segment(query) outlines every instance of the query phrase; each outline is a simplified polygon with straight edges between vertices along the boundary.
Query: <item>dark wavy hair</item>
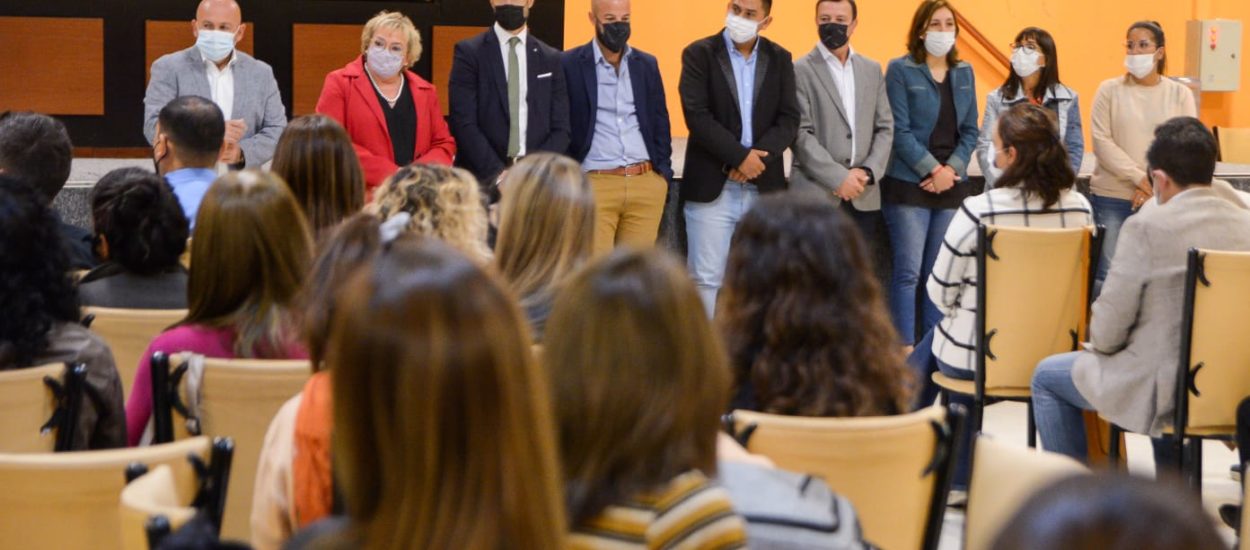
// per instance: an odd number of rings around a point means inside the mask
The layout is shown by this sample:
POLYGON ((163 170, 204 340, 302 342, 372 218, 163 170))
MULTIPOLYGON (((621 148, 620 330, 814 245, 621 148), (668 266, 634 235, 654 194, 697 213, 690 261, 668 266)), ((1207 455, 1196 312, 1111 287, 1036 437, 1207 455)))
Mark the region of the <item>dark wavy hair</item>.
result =
POLYGON ((866 245, 853 221, 826 197, 814 194, 787 193, 761 198, 740 222, 732 241, 718 316, 727 343, 739 397, 763 412, 788 415, 838 417, 898 414, 909 410, 912 374, 905 364, 902 345, 890 321, 866 245))
POLYGON ((1061 192, 1071 188, 1075 183, 1076 175, 1071 166, 1067 151, 1060 136, 1056 117, 1049 109, 1031 104, 1020 104, 1013 107, 1000 117, 997 128, 1004 152, 1009 148, 1014 148, 1017 155, 1016 159, 995 183, 995 188, 1005 188, 1018 187, 1026 196, 1032 194, 1041 197, 1045 208, 1049 208, 1057 203, 1061 192))
MULTIPOLYGON (((1045 66, 1041 67, 1038 82, 1032 93, 1032 97, 1039 102, 1043 101, 1047 92, 1057 85, 1061 84, 1059 73, 1059 62, 1056 45, 1051 34, 1045 30, 1037 27, 1028 27, 1018 32, 1012 44, 1020 44, 1027 40, 1031 40, 1035 42, 1045 60, 1045 66)), ((1010 100, 1015 98, 1017 94, 1024 94, 1023 80, 1013 69, 1008 71, 1008 75, 1001 89, 1003 98, 1010 100)))
POLYGON ((49 346, 47 335, 58 322, 76 322, 79 317, 79 299, 69 273, 70 263, 62 243, 58 220, 34 187, 8 176, 0 175, 0 303, 5 311, 0 316, 0 369, 30 366, 49 346))
POLYGON ((163 178, 147 170, 132 167, 113 170, 103 176, 91 192, 91 207, 95 236, 107 242, 108 258, 129 272, 141 275, 151 275, 177 266, 180 256, 184 253, 189 233, 188 220, 173 191, 163 178))

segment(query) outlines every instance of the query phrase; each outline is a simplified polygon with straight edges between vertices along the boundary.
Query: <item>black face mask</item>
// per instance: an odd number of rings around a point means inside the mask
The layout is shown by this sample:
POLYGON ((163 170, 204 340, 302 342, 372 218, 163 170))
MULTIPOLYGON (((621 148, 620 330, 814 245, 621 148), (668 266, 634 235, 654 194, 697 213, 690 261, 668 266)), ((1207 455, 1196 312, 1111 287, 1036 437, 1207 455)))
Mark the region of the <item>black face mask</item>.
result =
POLYGON ((513 5, 503 5, 494 7, 495 21, 505 30, 510 32, 515 31, 523 27, 526 23, 527 18, 525 14, 523 6, 513 5))
POLYGON ((849 30, 849 25, 831 22, 825 23, 819 25, 819 35, 822 43, 830 50, 836 50, 846 45, 849 40, 848 32, 849 30))
POLYGON ((596 30, 596 34, 599 41, 607 50, 613 53, 620 53, 625 47, 631 35, 631 26, 629 22, 613 22, 600 24, 596 30))

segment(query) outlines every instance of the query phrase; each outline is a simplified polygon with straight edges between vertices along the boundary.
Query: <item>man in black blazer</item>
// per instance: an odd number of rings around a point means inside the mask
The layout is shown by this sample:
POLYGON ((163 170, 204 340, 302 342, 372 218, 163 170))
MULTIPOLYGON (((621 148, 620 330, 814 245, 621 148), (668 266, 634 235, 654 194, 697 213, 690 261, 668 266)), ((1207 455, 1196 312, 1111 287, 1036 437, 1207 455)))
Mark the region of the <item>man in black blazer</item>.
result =
POLYGON ((794 70, 791 53, 757 34, 769 26, 772 0, 731 0, 723 32, 694 42, 685 49, 679 89, 689 133, 681 191, 687 228, 688 266, 710 316, 714 313, 733 230, 760 192, 783 191, 786 187, 782 153, 795 141, 799 123, 794 70))
POLYGON ((596 28, 596 38, 589 43, 564 53, 563 63, 569 90, 572 131, 569 155, 582 164, 593 187, 596 205, 594 255, 602 255, 617 245, 649 247, 655 244, 672 175, 672 155, 671 130, 663 83, 656 58, 627 44, 631 31, 631 0, 592 0, 589 18, 596 28))
POLYGON ((538 151, 566 153, 569 143, 569 121, 567 89, 558 51, 530 35, 526 22, 534 0, 490 0, 495 12, 495 24, 492 29, 456 44, 449 85, 450 127, 458 148, 455 164, 471 171, 485 188, 492 191, 502 173, 519 158, 538 151))

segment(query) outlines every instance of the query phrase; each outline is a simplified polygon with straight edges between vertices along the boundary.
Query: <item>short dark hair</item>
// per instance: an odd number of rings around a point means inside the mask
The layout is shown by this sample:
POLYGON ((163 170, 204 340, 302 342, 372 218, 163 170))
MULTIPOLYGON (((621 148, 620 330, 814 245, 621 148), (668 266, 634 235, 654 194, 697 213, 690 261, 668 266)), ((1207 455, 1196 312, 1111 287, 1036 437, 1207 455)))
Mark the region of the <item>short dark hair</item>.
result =
POLYGON ((819 6, 824 3, 839 3, 845 1, 850 3, 852 10, 852 21, 857 20, 858 16, 858 11, 857 4, 856 0, 817 0, 816 5, 817 11, 819 10, 819 6))
POLYGON ((773 4, 772 0, 762 0, 762 4, 764 8, 765 14, 766 16, 771 14, 772 3, 773 4))
POLYGON ((132 167, 113 170, 101 178, 91 192, 91 207, 95 233, 107 240, 109 259, 127 271, 141 275, 155 274, 178 265, 179 259, 185 250, 189 231, 187 218, 172 190, 163 178, 147 170, 132 167))
POLYGON ((208 165, 214 163, 217 159, 223 143, 225 131, 225 123, 222 111, 211 100, 197 96, 181 96, 171 101, 162 108, 158 118, 160 130, 178 147, 180 158, 185 163, 200 165, 208 165))
POLYGON ((1191 117, 1176 117, 1159 126, 1155 131, 1155 138, 1147 151, 1147 161, 1151 169, 1160 169, 1179 185, 1210 184, 1214 177, 1217 159, 1217 146, 1213 134, 1199 119, 1191 117))
POLYGON ((34 187, 48 204, 52 201, 64 186, 69 177, 73 154, 72 144, 64 126, 59 120, 43 114, 24 112, 6 112, 0 115, 0 170, 34 187))

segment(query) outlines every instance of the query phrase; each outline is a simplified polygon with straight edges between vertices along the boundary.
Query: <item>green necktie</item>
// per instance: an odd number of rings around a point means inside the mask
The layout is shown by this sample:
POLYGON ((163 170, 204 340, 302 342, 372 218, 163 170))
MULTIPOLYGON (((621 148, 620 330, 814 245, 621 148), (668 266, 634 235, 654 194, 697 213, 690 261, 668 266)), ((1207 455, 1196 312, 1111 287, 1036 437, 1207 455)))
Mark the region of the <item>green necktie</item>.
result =
POLYGON ((515 157, 519 154, 521 145, 520 118, 520 71, 517 50, 520 39, 514 36, 507 41, 509 46, 508 67, 508 96, 510 116, 510 124, 507 154, 509 158, 515 157))

